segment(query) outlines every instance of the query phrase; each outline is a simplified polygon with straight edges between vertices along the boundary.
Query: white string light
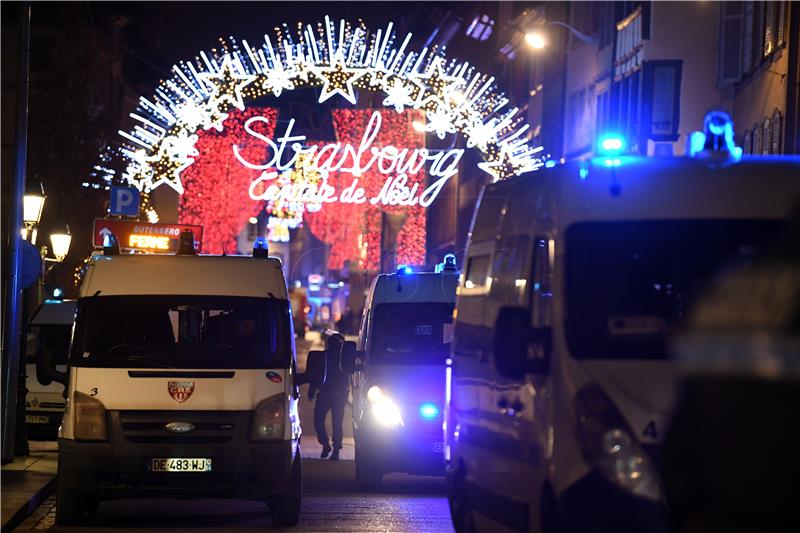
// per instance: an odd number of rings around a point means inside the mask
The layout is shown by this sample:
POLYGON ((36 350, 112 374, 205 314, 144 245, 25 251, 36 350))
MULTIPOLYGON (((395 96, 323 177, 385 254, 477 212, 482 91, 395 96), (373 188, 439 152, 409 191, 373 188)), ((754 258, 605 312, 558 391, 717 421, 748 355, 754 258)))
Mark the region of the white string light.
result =
MULTIPOLYGON (((323 24, 298 26, 295 34, 284 24, 276 29, 276 36, 266 35, 260 48, 253 48, 245 41, 239 46, 233 38, 222 40, 222 47, 209 52, 201 51, 195 61, 181 62, 172 68, 174 75, 157 87, 151 100, 141 98, 132 118, 144 125, 121 131, 120 153, 129 163, 121 178, 147 192, 164 183, 183 193, 179 174, 194 161, 197 128, 223 130, 223 123, 232 109, 244 109, 249 102, 267 95, 280 96, 285 92, 304 87, 320 87, 319 103, 338 96, 354 105, 357 100, 357 88, 384 93, 383 105, 402 113, 405 109, 419 109, 426 113, 425 130, 443 138, 450 134, 463 134, 467 146, 481 151, 485 161, 477 166, 498 180, 543 166, 546 156, 540 155, 541 147, 530 146, 522 116, 517 108, 499 113, 509 101, 496 87, 495 78, 479 73, 470 63, 446 59, 440 47, 424 48, 419 53, 408 50, 411 34, 405 35, 399 47, 392 23, 372 34, 363 25, 352 27, 343 20, 337 23, 326 17, 323 24)), ((107 182, 116 177, 111 170, 97 171, 98 177, 107 182)))

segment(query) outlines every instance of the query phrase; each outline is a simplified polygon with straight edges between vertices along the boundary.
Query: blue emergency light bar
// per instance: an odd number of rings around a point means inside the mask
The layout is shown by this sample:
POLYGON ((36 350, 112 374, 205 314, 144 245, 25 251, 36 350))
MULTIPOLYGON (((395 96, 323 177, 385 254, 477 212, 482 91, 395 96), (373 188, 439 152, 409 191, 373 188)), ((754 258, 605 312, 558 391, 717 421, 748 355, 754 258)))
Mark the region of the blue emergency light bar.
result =
POLYGON ((433 420, 438 416, 439 412, 439 408, 435 404, 430 402, 426 402, 420 406, 419 411, 421 417, 426 420, 433 420))
POLYGON ((409 266, 405 265, 398 265, 396 274, 401 275, 406 275, 411 274, 413 273, 413 269, 409 266))
POLYGON ((614 133, 609 133, 600 137, 598 144, 598 151, 601 155, 612 156, 619 155, 625 148, 625 141, 622 136, 614 133))

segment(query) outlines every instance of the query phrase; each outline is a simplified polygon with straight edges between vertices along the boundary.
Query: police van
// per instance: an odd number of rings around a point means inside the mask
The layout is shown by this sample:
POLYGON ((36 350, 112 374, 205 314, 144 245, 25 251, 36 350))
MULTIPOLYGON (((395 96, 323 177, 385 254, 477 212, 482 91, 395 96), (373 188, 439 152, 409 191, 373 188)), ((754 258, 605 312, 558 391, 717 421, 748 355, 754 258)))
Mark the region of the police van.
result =
POLYGON ((103 499, 134 497, 236 497, 266 501, 274 525, 295 525, 299 518, 301 495, 300 425, 297 408, 299 383, 306 379, 318 382, 325 376, 316 359, 310 358, 305 376, 297 375, 291 315, 285 279, 278 259, 268 257, 264 239, 256 241, 253 257, 194 255, 192 234, 183 234, 178 255, 120 255, 116 238, 107 238, 104 253, 91 259, 81 286, 68 365, 68 376, 59 375, 49 360, 41 364, 67 386, 67 405, 59 435, 59 464, 56 519, 59 524, 74 524, 103 499))
POLYGON ((451 400, 446 411, 447 486, 452 517, 457 530, 504 531, 668 531, 668 517, 660 468, 661 444, 671 416, 676 370, 667 353, 668 336, 682 323, 690 306, 712 275, 748 262, 775 238, 800 193, 800 157, 741 157, 728 115, 717 112, 706 117, 706 131, 692 136, 691 157, 649 158, 622 155, 623 143, 618 137, 601 139, 598 158, 572 162, 486 186, 473 217, 463 274, 459 283, 453 344, 451 400))
POLYGON ((45 351, 50 353, 46 356, 53 360, 58 371, 65 372, 76 305, 76 300, 58 300, 60 290, 56 289, 53 299, 45 300, 36 311, 29 321, 26 369, 26 428, 28 437, 33 440, 55 440, 65 407, 64 386, 45 377, 37 375, 36 361, 45 351))
POLYGON ((381 274, 374 279, 368 293, 359 333, 358 348, 360 356, 353 377, 353 430, 355 442, 356 478, 364 488, 377 489, 385 472, 402 472, 420 474, 442 474, 444 469, 442 427, 446 385, 445 364, 449 354, 457 277, 455 256, 448 254, 443 264, 437 266, 437 272, 413 272, 410 268, 402 266, 394 274, 381 274))

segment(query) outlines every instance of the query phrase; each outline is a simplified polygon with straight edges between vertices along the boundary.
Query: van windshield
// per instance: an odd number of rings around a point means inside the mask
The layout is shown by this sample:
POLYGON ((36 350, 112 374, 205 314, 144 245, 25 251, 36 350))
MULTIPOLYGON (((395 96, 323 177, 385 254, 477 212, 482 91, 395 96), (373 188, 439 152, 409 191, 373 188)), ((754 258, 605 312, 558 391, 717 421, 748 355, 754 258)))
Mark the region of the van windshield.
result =
POLYGON ((667 342, 669 334, 681 325, 695 299, 708 281, 723 270, 746 264, 779 234, 782 225, 780 221, 747 220, 705 221, 653 221, 582 223, 571 226, 566 232, 565 289, 567 318, 565 324, 568 345, 573 356, 580 359, 659 359, 668 357, 667 342))
POLYGON ((383 363, 443 364, 449 352, 454 304, 437 302, 416 302, 414 303, 387 303, 376 306, 373 318, 373 338, 370 350, 370 357, 374 362, 383 363))
POLYGON ((72 324, 47 324, 30 326, 27 338, 28 341, 26 349, 27 357, 27 363, 32 364, 36 364, 36 355, 43 351, 48 350, 52 353, 54 362, 59 365, 66 365, 72 330, 72 324))
POLYGON ((286 368, 291 362, 288 302, 284 300, 246 297, 170 296, 98 296, 79 300, 71 358, 73 366, 106 367, 171 368, 286 368))

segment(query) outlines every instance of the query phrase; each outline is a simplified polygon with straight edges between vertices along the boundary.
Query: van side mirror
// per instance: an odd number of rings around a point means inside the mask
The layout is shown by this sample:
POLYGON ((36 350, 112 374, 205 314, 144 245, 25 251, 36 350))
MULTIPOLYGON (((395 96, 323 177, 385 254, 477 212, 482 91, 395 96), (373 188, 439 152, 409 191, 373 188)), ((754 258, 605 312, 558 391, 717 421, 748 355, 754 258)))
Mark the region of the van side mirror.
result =
POLYGON ((357 371, 362 371, 365 352, 357 350, 357 344, 353 341, 345 341, 341 353, 341 363, 342 371, 346 374, 351 374, 357 371))
POLYGON ((514 380, 522 380, 526 374, 548 372, 552 342, 552 331, 550 327, 534 328, 530 326, 531 315, 528 309, 515 306, 506 306, 499 310, 495 326, 493 348, 495 365, 499 374, 504 377, 514 380))
POLYGON ((326 381, 327 366, 326 351, 310 351, 308 354, 306 368, 305 372, 298 374, 297 379, 297 385, 308 383, 317 388, 326 381))
POLYGON ((58 371, 56 368, 54 357, 51 349, 42 349, 36 356, 36 377, 38 382, 45 386, 49 385, 54 381, 67 387, 67 373, 58 371))

